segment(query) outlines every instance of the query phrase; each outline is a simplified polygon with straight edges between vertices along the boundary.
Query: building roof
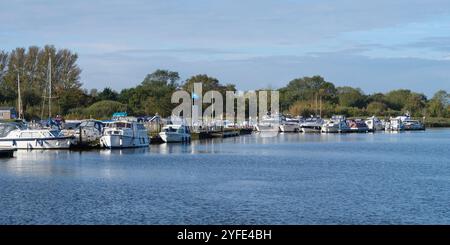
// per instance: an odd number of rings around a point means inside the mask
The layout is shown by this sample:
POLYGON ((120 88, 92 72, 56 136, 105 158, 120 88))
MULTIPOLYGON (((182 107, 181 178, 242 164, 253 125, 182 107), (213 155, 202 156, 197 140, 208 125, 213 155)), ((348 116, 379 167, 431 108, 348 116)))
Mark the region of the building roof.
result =
POLYGON ((15 110, 15 108, 13 107, 0 107, 0 110, 15 110))

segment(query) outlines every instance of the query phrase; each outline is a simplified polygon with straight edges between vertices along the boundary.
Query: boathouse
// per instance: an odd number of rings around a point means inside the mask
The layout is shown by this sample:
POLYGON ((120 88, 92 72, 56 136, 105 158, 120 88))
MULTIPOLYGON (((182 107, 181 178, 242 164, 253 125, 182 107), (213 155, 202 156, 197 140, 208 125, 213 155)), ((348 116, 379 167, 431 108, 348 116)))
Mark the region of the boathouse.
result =
POLYGON ((0 120, 4 120, 15 119, 17 118, 17 113, 15 109, 16 108, 10 107, 0 107, 0 120))

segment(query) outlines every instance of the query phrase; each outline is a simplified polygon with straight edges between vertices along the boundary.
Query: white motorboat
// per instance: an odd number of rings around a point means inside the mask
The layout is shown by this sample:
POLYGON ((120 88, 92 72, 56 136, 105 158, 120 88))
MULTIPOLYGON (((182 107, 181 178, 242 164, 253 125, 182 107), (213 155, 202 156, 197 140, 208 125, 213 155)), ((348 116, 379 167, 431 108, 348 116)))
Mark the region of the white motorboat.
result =
POLYGON ((256 126, 256 130, 259 132, 279 132, 280 128, 280 123, 281 121, 279 117, 275 117, 265 116, 256 126))
POLYGON ((100 144, 107 148, 129 148, 144 147, 148 147, 150 143, 150 139, 147 130, 142 123, 139 123, 135 120, 129 118, 127 119, 122 119, 114 121, 105 122, 105 128, 102 136, 100 139, 100 144))
POLYGON ((309 117, 311 118, 307 118, 304 122, 300 123, 300 127, 303 133, 320 133, 321 131, 322 125, 326 122, 320 117, 309 117))
POLYGON ((285 119, 281 121, 280 127, 280 131, 283 132, 293 132, 297 133, 301 131, 300 124, 299 120, 297 119, 289 118, 285 118, 285 119))
POLYGON ((425 130, 425 127, 420 121, 416 120, 408 119, 404 121, 403 120, 404 128, 404 129, 408 131, 421 130, 425 130))
POLYGON ((407 113, 403 116, 398 117, 398 119, 400 119, 403 125, 404 130, 409 131, 421 130, 425 130, 425 127, 423 123, 422 123, 418 120, 413 120, 409 114, 410 113, 407 113))
POLYGON ((400 117, 395 117, 397 118, 392 118, 388 121, 385 124, 385 130, 388 131, 403 131, 404 129, 404 125, 400 117))
POLYGON ((90 120, 85 120, 80 123, 77 128, 72 131, 75 138, 75 145, 79 147, 90 146, 99 146, 100 142, 100 138, 103 136, 103 132, 104 126, 103 122, 97 120, 93 120, 89 119, 90 120))
POLYGON ((385 129, 385 126, 383 122, 378 118, 374 116, 371 116, 373 117, 367 118, 365 122, 369 129, 369 131, 373 131, 371 132, 383 130, 385 129))
POLYGON ((191 136, 190 131, 188 126, 177 124, 179 125, 168 125, 164 126, 159 134, 159 135, 163 141, 167 143, 178 142, 188 142, 191 140, 191 136))
POLYGON ((10 147, 16 149, 66 149, 70 148, 73 143, 73 136, 63 136, 59 130, 47 129, 30 129, 20 123, 11 123, 4 123, 0 124, 0 147, 10 147))
POLYGON ((326 133, 343 133, 350 132, 350 128, 347 124, 346 122, 346 118, 343 116, 333 116, 331 119, 325 122, 322 127, 321 132, 326 133))

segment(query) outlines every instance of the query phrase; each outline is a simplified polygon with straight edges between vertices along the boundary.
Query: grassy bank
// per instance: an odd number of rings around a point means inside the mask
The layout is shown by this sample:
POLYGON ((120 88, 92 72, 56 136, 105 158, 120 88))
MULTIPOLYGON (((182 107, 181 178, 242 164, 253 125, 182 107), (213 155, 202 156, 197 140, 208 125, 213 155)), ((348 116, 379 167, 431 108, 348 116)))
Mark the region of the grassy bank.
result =
POLYGON ((450 127, 450 118, 426 118, 425 121, 425 126, 429 128, 438 127, 450 127))

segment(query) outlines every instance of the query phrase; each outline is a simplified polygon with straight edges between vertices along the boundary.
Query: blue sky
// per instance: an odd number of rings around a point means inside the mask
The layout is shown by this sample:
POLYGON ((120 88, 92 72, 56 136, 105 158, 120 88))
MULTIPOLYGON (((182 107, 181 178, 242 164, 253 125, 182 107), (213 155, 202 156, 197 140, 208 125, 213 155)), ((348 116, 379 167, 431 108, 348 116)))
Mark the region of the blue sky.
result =
POLYGON ((270 87, 275 88, 283 86, 293 78, 318 74, 339 86, 349 85, 361 88, 368 93, 383 92, 398 88, 409 88, 430 96, 439 89, 450 90, 450 1, 444 0, 399 0, 355 1, 247 0, 154 0, 150 1, 138 0, 119 1, 113 0, 79 1, 21 0, 0 0, 0 49, 8 51, 16 47, 51 44, 59 48, 68 48, 79 54, 79 64, 83 71, 81 79, 85 88, 101 88, 109 86, 117 90, 139 84, 147 74, 159 68, 178 71, 183 79, 196 74, 206 74, 216 77, 223 83, 234 83, 242 90, 270 87))

